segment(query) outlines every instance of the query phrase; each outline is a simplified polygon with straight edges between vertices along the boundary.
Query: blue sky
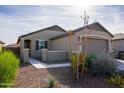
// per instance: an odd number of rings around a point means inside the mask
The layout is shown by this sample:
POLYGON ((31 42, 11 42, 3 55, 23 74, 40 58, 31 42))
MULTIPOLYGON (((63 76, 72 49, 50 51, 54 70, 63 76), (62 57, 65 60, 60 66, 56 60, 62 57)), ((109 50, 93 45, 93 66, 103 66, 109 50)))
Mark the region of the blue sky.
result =
POLYGON ((98 5, 100 6, 64 6, 60 5, 54 6, 53 5, 49 6, 45 5, 39 6, 32 6, 30 5, 24 6, 19 5, 15 6, 10 5, 8 6, 2 6, 1 4, 0 9, 0 40, 2 40, 8 44, 15 43, 17 40, 18 36, 37 30, 53 25, 58 25, 62 27, 67 30, 72 30, 83 26, 83 21, 80 16, 84 16, 83 15, 84 10, 86 10, 88 15, 90 16, 90 18, 89 23, 93 23, 95 20, 99 22, 105 27, 112 33, 122 33, 124 32, 123 28, 124 28, 124 6, 102 6, 98 5))

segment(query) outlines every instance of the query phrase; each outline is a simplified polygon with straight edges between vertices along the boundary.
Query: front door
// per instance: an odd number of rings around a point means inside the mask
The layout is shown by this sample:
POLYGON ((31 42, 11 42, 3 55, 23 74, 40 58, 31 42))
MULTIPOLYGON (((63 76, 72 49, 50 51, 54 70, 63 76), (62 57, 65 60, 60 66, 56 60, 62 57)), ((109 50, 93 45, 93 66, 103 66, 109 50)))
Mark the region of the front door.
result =
POLYGON ((31 57, 31 40, 25 40, 24 43, 24 48, 30 49, 29 50, 29 57, 31 57))

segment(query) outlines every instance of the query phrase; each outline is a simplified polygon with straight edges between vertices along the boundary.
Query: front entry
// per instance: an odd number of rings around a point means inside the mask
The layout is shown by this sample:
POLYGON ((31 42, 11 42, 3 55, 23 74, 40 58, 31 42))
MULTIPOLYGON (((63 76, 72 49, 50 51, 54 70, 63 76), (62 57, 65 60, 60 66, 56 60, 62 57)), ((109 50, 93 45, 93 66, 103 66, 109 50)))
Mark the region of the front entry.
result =
POLYGON ((30 49, 29 50, 29 57, 31 57, 31 40, 24 40, 24 48, 30 49))

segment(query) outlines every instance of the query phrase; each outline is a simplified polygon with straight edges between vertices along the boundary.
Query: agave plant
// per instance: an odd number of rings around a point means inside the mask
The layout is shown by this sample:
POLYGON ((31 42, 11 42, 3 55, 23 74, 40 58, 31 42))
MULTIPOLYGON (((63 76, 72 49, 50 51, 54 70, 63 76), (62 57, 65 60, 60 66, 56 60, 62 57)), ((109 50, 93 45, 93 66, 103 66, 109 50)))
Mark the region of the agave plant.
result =
POLYGON ((53 88, 55 85, 55 79, 51 78, 47 79, 48 84, 47 82, 48 88, 53 88))

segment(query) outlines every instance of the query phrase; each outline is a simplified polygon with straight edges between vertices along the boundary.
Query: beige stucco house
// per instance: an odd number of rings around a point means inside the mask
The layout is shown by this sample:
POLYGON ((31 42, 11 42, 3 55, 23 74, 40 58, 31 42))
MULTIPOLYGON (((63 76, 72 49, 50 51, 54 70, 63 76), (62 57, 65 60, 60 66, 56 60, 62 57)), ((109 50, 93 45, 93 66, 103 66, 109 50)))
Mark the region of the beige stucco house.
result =
POLYGON ((87 34, 88 38, 87 42, 88 46, 88 54, 100 54, 100 53, 108 51, 111 52, 111 42, 113 35, 100 24, 101 23, 96 22, 84 27, 83 27, 76 29, 72 31, 71 42, 69 42, 70 38, 67 32, 62 28, 58 26, 57 25, 42 29, 28 34, 23 35, 19 37, 17 43, 20 44, 20 48, 21 56, 22 60, 24 57, 24 49, 27 48, 28 48, 30 52, 29 51, 29 56, 32 57, 41 57, 41 58, 45 55, 41 55, 45 52, 41 51, 44 49, 48 49, 46 53, 49 60, 52 60, 55 56, 56 60, 58 58, 62 59, 66 57, 68 58, 72 50, 73 52, 80 51, 84 51, 86 46, 85 45, 84 38, 87 34), (72 49, 69 48, 72 47, 72 49))

